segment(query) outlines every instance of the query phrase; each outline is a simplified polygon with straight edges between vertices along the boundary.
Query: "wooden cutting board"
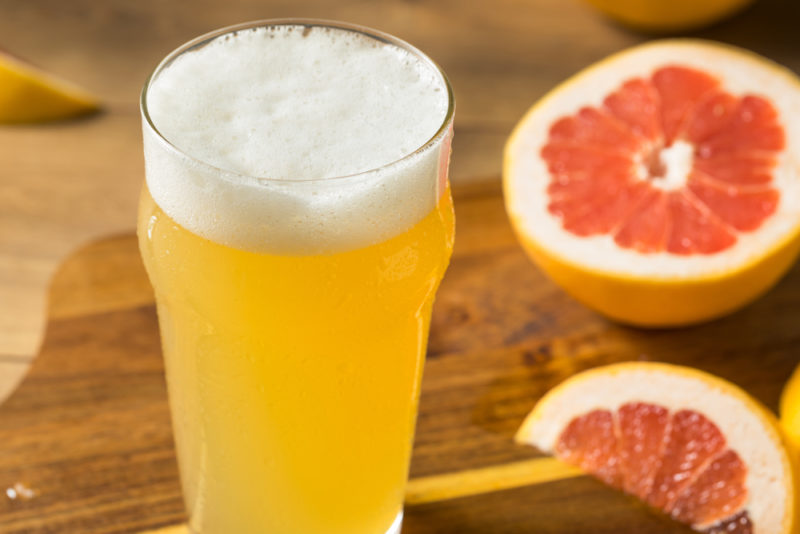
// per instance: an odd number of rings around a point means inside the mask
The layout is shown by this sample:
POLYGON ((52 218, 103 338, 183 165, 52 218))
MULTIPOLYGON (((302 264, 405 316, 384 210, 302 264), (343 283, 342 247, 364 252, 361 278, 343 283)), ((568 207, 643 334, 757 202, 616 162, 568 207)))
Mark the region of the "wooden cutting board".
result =
MULTIPOLYGON (((505 218, 499 187, 456 191, 457 233, 455 254, 436 301, 424 379, 404 530, 408 534, 616 533, 676 533, 689 531, 585 476, 570 476, 548 460, 537 462, 537 451, 511 442, 514 431, 540 395, 573 373, 594 366, 626 360, 654 360, 696 366, 739 384, 775 410, 782 385, 800 358, 800 268, 795 268, 775 289, 750 307, 728 318, 697 327, 676 330, 650 331, 617 326, 578 304, 542 276, 520 249, 505 218), (547 466, 556 470, 541 477, 549 482, 532 483, 547 466)), ((23 384, 0 408, 0 508, 0 532, 7 534, 64 533, 132 533, 168 527, 165 532, 183 532, 184 517, 171 435, 153 297, 139 258, 134 235, 114 237, 86 246, 65 262, 52 284, 48 329, 41 352, 23 384)))

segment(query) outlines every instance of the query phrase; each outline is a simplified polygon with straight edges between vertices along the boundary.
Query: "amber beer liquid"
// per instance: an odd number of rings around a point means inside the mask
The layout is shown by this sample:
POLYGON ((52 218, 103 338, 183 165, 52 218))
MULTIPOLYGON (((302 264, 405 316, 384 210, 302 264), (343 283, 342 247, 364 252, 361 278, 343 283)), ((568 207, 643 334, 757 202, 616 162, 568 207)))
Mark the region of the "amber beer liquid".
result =
POLYGON ((432 303, 452 251, 454 221, 447 175, 453 108, 452 92, 441 70, 419 51, 395 38, 353 26, 312 21, 268 21, 221 30, 186 44, 165 59, 148 81, 142 99, 146 177, 140 204, 138 232, 142 257, 155 290, 176 444, 190 529, 194 534, 381 534, 399 531, 432 303))

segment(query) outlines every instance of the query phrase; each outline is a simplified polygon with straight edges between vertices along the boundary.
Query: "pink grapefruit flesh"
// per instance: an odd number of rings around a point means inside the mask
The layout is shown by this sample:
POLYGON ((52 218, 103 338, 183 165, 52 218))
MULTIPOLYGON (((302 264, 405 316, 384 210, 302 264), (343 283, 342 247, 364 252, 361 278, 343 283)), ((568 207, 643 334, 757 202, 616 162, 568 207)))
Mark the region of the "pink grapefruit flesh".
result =
POLYGON ((634 495, 678 520, 707 532, 747 533, 752 531, 752 525, 744 508, 748 495, 746 483, 747 468, 737 453, 728 447, 724 436, 713 422, 697 411, 684 409, 671 413, 665 407, 650 403, 634 402, 624 404, 617 411, 595 410, 573 418, 556 441, 555 452, 560 458, 594 475, 605 483, 634 495))
POLYGON ((785 136, 776 111, 768 99, 755 95, 736 96, 726 91, 718 79, 696 69, 677 65, 659 67, 649 78, 634 78, 626 81, 597 107, 587 106, 552 123, 541 154, 550 174, 548 212, 559 218, 564 229, 579 237, 610 234, 620 247, 643 253, 664 252, 677 255, 714 254, 734 246, 740 233, 756 231, 775 211, 781 196, 772 185, 772 175, 779 153, 785 149, 785 136), (667 180, 670 163, 663 153, 680 142, 690 146, 689 165, 684 176, 667 180))

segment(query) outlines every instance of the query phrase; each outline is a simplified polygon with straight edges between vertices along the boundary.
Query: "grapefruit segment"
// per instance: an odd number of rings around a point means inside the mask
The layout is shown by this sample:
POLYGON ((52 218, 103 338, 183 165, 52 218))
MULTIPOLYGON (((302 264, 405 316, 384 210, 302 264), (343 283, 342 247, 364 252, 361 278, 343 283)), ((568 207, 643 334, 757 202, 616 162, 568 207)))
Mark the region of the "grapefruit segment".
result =
POLYGON ((648 43, 621 53, 585 70, 547 95, 521 120, 506 146, 503 180, 507 211, 525 249, 552 278, 580 300, 615 319, 644 326, 674 326, 715 318, 743 306, 771 287, 800 253, 800 120, 800 81, 791 73, 751 53, 723 45, 695 40, 669 40, 648 43))
MULTIPOLYGON (((564 143, 552 142, 542 149, 542 153, 548 164, 548 169, 554 175, 553 185, 567 186, 574 181, 583 181, 592 182, 596 176, 607 176, 616 182, 619 175, 626 175, 632 172, 630 159, 622 155, 606 152, 601 149, 576 143, 564 143)), ((556 191, 551 191, 551 197, 555 195, 556 191)))
POLYGON ((738 188, 733 185, 718 185, 704 178, 700 173, 689 176, 688 188, 692 194, 723 222, 734 229, 740 231, 752 231, 758 228, 764 220, 775 212, 779 199, 779 194, 773 188, 765 188, 758 190, 747 190, 738 188))
POLYGON ((686 138, 692 143, 696 145, 716 135, 720 134, 731 120, 739 104, 739 100, 734 96, 726 92, 717 90, 712 92, 697 105, 688 123, 686 130, 686 138))
POLYGON ((555 143, 561 141, 604 150, 610 153, 633 154, 637 149, 639 143, 634 134, 608 114, 591 107, 583 107, 575 115, 562 118, 554 123, 550 131, 551 140, 555 143))
POLYGON ((747 499, 746 479, 747 469, 736 452, 729 449, 714 458, 695 480, 682 491, 672 505, 666 509, 676 520, 689 524, 710 525, 728 518, 740 511, 747 499))
POLYGON ((717 181, 727 185, 744 186, 761 185, 769 183, 772 179, 771 171, 775 164, 775 159, 771 157, 752 154, 737 154, 735 155, 714 157, 710 158, 696 159, 694 165, 694 173, 701 173, 711 180, 717 181))
POLYGON ((658 95, 660 106, 660 121, 665 146, 670 146, 686 127, 695 108, 701 100, 719 86, 719 81, 704 72, 681 66, 666 66, 658 69, 651 75, 651 82, 658 95))
POLYGON ((650 189, 641 201, 635 205, 629 214, 627 220, 622 223, 614 236, 615 242, 625 248, 633 249, 639 252, 648 253, 664 250, 670 229, 668 206, 668 195, 654 189, 650 189))
POLYGON ((620 225, 626 216, 631 204, 636 204, 647 192, 647 188, 640 184, 621 183, 612 177, 599 184, 599 180, 592 182, 575 183, 570 181, 564 184, 552 184, 550 190, 552 198, 547 210, 556 215, 562 215, 565 227, 577 235, 592 235, 599 232, 612 230, 620 225))
POLYGON ((621 486, 621 477, 614 421, 611 412, 602 410, 597 410, 574 419, 564 431, 556 445, 556 453, 567 462, 577 466, 589 472, 607 484, 617 487, 621 486))
POLYGON ((627 126, 632 133, 645 140, 653 142, 657 140, 661 129, 661 123, 659 115, 659 97, 652 85, 638 78, 626 81, 619 89, 608 96, 604 101, 604 106, 609 113, 627 126))
POLYGON ((720 130, 698 142, 696 152, 699 157, 706 158, 721 155, 728 156, 732 155, 764 152, 769 155, 785 148, 785 140, 783 127, 779 124, 777 113, 769 101, 760 96, 746 95, 738 103, 730 118, 720 130))
POLYGON ((684 192, 670 192, 668 196, 668 216, 670 227, 670 232, 665 245, 666 251, 673 254, 686 255, 697 253, 710 254, 721 251, 733 245, 737 238, 704 206, 692 198, 684 192))
POLYGON ((646 403, 632 402, 621 406, 618 412, 620 443, 619 449, 621 470, 623 474, 623 490, 640 498, 646 498, 651 492, 655 475, 660 466, 668 433, 669 411, 664 407, 646 403))
POLYGON ((671 417, 669 430, 661 457, 659 467, 655 474, 651 490, 646 499, 652 506, 670 511, 679 495, 692 483, 694 479, 705 467, 725 446, 725 439, 715 424, 698 412, 691 410, 680 410, 671 417))
POLYGON ((789 451, 775 419, 765 408, 736 386, 697 370, 664 364, 636 362, 601 367, 575 375, 549 392, 539 401, 523 423, 516 435, 517 442, 530 444, 586 471, 610 486, 621 489, 698 531, 722 534, 789 534, 797 523, 795 492, 798 480, 789 451))

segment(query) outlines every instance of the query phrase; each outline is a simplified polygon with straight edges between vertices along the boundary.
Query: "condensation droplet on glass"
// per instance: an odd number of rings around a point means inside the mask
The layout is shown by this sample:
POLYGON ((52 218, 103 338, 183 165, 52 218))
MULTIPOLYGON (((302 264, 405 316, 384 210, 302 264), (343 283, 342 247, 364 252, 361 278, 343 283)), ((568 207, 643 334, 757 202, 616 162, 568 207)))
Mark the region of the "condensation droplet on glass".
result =
POLYGON ((147 234, 148 240, 152 240, 153 236, 153 231, 155 226, 157 222, 157 216, 155 215, 151 215, 148 222, 147 229, 147 234))

